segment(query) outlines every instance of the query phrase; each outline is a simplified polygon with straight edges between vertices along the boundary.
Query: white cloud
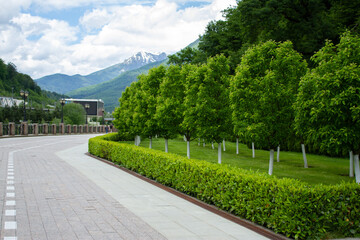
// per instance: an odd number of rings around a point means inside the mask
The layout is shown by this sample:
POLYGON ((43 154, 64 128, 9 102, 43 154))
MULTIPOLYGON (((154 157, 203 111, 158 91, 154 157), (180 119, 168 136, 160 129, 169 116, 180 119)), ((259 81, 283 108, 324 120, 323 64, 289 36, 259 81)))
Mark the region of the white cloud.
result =
MULTIPOLYGON (((139 51, 160 52, 173 53, 181 49, 196 39, 199 35, 203 33, 208 22, 221 17, 221 10, 236 4, 236 0, 203 0, 212 3, 198 7, 191 7, 179 10, 178 0, 158 0, 152 5, 141 5, 139 0, 130 5, 105 6, 103 5, 96 7, 85 13, 79 21, 79 27, 72 27, 65 21, 46 19, 28 14, 12 15, 11 21, 5 25, 0 23, 0 57, 7 61, 12 61, 18 66, 19 70, 30 75, 34 78, 38 78, 42 76, 59 72, 67 74, 87 74, 120 62, 139 51)), ((43 7, 56 7, 59 2, 64 3, 63 7, 67 5, 72 6, 80 4, 87 4, 92 1, 84 0, 61 1, 50 0, 52 1, 43 1, 43 7)), ((18 4, 17 8, 28 7, 30 3, 22 0, 23 4, 18 4)), ((114 0, 108 0, 109 5, 114 0)))
POLYGON ((31 0, 17 0, 13 1, 5 0, 0 0, 0 25, 8 23, 11 19, 19 14, 21 9, 26 9, 30 6, 31 2, 31 0))

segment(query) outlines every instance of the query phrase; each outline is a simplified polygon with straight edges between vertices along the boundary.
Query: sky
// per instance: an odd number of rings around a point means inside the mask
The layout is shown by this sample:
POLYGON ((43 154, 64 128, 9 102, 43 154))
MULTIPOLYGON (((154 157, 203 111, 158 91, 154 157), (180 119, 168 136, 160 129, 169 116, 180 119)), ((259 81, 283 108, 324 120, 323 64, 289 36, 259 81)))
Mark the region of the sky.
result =
POLYGON ((36 79, 50 74, 61 73, 71 75, 78 74, 85 75, 121 62, 140 51, 155 53, 165 52, 172 55, 197 39, 199 35, 203 34, 209 21, 222 19, 222 10, 236 5, 236 0, 45 0, 0 0, 0 57, 6 63, 11 62, 15 64, 19 72, 27 74, 36 79))

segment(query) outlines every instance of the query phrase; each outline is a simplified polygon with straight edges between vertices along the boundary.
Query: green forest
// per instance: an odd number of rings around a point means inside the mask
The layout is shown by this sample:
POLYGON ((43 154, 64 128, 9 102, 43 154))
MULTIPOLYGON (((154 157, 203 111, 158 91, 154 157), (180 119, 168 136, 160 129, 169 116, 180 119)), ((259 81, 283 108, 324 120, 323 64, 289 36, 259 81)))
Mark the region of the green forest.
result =
POLYGON ((18 99, 23 99, 20 95, 20 90, 29 91, 29 101, 32 103, 33 107, 44 106, 48 104, 53 105, 55 101, 59 99, 62 96, 56 93, 43 90, 39 87, 29 75, 24 74, 17 71, 17 67, 12 63, 5 64, 1 58, 0 61, 0 96, 11 97, 18 99))
POLYGON ((360 21, 360 1, 299 1, 246 0, 238 2, 237 6, 224 11, 224 20, 210 22, 200 40, 198 48, 186 48, 169 58, 170 67, 161 66, 151 69, 148 74, 140 75, 139 80, 126 89, 119 101, 120 105, 114 112, 116 119, 115 124, 118 129, 133 138, 138 135, 151 138, 158 136, 170 139, 180 134, 185 136, 188 141, 198 138, 221 145, 223 139, 237 139, 249 146, 254 142, 257 148, 273 150, 280 145, 282 149, 300 151, 302 144, 306 144, 310 152, 325 154, 332 156, 346 156, 351 151, 358 156, 360 152, 360 145, 357 135, 359 122, 360 54, 359 25, 360 21))
MULTIPOLYGON (((33 80, 30 76, 18 72, 16 66, 11 63, 5 64, 1 58, 0 60, 0 96, 5 97, 13 97, 16 99, 23 99, 20 95, 20 91, 23 90, 28 92, 27 102, 26 106, 27 110, 27 117, 30 121, 39 123, 44 122, 50 122, 55 118, 59 118, 61 114, 58 106, 54 111, 50 111, 49 108, 53 108, 57 105, 56 101, 62 97, 56 93, 42 90, 33 80)), ((15 122, 17 123, 23 119, 23 106, 14 106, 12 107, 6 106, 0 109, 0 122, 15 122)))

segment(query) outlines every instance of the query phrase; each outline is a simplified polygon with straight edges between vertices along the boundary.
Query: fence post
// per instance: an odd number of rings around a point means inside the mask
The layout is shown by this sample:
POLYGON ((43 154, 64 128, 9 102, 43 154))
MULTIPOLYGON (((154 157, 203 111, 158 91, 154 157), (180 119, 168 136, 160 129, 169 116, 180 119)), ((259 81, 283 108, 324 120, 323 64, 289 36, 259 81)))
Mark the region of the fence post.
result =
POLYGON ((34 135, 38 135, 39 131, 38 130, 38 124, 36 123, 34 124, 33 125, 33 133, 34 135))
POLYGON ((59 133, 62 135, 66 134, 65 133, 65 127, 64 123, 60 123, 59 128, 59 133))
POLYGON ((21 134, 19 135, 23 135, 27 136, 28 134, 28 123, 26 122, 22 122, 21 125, 21 134))
POLYGON ((70 134, 71 134, 71 125, 67 125, 66 128, 67 126, 67 133, 70 134))
POLYGON ((52 134, 55 135, 57 134, 57 128, 56 124, 52 124, 51 126, 52 130, 52 134))
POLYGON ((43 134, 47 135, 48 133, 48 132, 49 128, 48 130, 49 125, 47 124, 43 124, 43 134))
POLYGON ((73 125, 73 131, 72 132, 76 134, 77 132, 77 125, 73 125))
POLYGON ((14 122, 10 122, 9 125, 9 136, 14 136, 15 134, 15 123, 14 122))

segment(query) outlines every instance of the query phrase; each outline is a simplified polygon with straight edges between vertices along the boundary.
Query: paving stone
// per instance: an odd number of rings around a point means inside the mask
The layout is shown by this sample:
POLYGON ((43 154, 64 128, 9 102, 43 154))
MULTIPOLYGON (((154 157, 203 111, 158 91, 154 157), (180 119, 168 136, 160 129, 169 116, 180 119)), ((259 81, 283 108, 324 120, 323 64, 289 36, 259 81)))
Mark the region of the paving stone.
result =
MULTIPOLYGON (((16 222, 16 231, 9 229, 1 231, 1 236, 13 236, 19 239, 54 240, 60 239, 69 240, 94 240, 110 239, 119 240, 123 239, 128 240, 197 239, 211 239, 206 228, 215 227, 205 219, 218 219, 221 223, 221 217, 205 214, 204 211, 166 192, 117 169, 84 155, 88 139, 96 135, 70 135, 66 136, 51 136, 1 139, 0 152, 0 196, 6 196, 6 200, 0 199, 0 211, 3 215, 0 219, 2 226, 14 227, 9 222, 16 222), (174 223, 188 221, 188 224, 177 224, 178 228, 168 228, 164 225, 158 224, 170 221, 174 223), (197 216, 198 211, 200 216, 208 216, 200 220, 197 216), (16 211, 16 216, 11 216, 14 211, 16 211), (197 225, 200 232, 195 232, 197 225), (13 159, 9 162, 9 157, 13 159)), ((223 234, 211 236, 215 239, 233 239, 237 236, 255 236, 246 231, 234 230, 235 236, 231 236, 225 232, 213 232, 223 234)), ((238 229, 238 225, 230 222, 227 230, 238 229)), ((249 239, 266 239, 254 237, 249 239)))

